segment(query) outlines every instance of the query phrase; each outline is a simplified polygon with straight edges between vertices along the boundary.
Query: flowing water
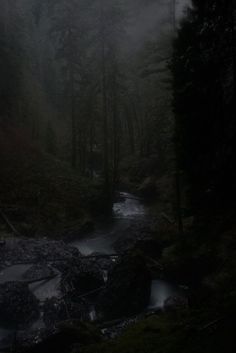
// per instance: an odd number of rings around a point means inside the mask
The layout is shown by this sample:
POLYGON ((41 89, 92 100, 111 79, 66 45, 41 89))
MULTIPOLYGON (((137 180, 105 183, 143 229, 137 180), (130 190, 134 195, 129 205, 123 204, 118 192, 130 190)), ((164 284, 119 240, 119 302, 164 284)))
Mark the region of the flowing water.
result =
MULTIPOLYGON (((115 242, 127 233, 124 231, 135 224, 144 222, 148 216, 148 210, 142 203, 140 199, 129 193, 120 193, 120 200, 113 205, 113 223, 108 227, 94 232, 85 239, 76 240, 72 245, 78 248, 83 255, 91 255, 92 253, 113 254, 116 252, 114 246, 115 242)), ((183 295, 181 289, 177 286, 165 281, 156 279, 152 281, 150 301, 148 308, 149 310, 162 309, 164 308, 165 301, 170 297, 183 295)))
MULTIPOLYGON (((140 199, 129 193, 120 193, 120 197, 113 207, 113 214, 112 221, 108 223, 108 225, 94 231, 85 238, 76 240, 69 244, 79 249, 79 250, 83 255, 90 255, 94 253, 107 254, 115 254, 116 252, 114 244, 118 240, 127 235, 127 230, 134 225, 141 224, 145 222, 148 216, 148 210, 142 203, 140 199)), ((164 306, 165 300, 172 296, 177 295, 181 292, 178 287, 164 281, 158 280, 154 280, 152 284, 150 302, 148 309, 162 309, 164 306)), ((58 276, 50 280, 38 282, 30 285, 30 289, 41 302, 48 298, 60 296, 59 286, 60 280, 60 274, 58 276)), ((5 269, 0 272, 0 284, 9 281, 23 281, 25 272, 32 266, 30 265, 15 265, 5 269)), ((1 327, 0 329, 0 345, 1 343, 1 339, 13 334, 1 327)), ((89 315, 92 322, 96 319, 96 312, 94 307, 91 307, 89 315)), ((42 319, 39 319, 34 325, 34 327, 39 327, 42 323, 42 319)), ((104 282, 106 282, 108 277, 107 271, 104 271, 104 282)))
POLYGON ((166 300, 171 297, 184 297, 185 295, 183 289, 176 285, 174 285, 166 281, 160 280, 153 280, 152 283, 151 294, 150 301, 148 309, 152 310, 159 309, 163 310, 165 305, 166 300))
POLYGON ((115 254, 116 252, 114 245, 117 240, 122 238, 126 234, 125 232, 130 226, 134 225, 137 221, 141 222, 142 219, 145 220, 147 214, 147 210, 140 201, 139 199, 132 195, 127 193, 120 193, 120 200, 114 203, 113 210, 113 214, 112 221, 106 227, 102 226, 101 228, 96 230, 89 235, 82 239, 76 240, 70 245, 72 245, 78 248, 80 252, 84 255, 90 255, 94 253, 109 254, 115 254))

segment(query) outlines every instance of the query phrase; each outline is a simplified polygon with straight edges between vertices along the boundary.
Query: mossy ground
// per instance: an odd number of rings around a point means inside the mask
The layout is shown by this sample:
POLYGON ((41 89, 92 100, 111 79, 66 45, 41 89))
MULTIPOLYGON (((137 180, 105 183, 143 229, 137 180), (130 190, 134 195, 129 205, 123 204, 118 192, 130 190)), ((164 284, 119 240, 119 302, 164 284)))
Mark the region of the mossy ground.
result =
POLYGON ((159 316, 150 317, 138 323, 132 327, 122 336, 112 341, 91 345, 83 349, 81 353, 231 353, 235 352, 234 328, 229 320, 220 320, 211 326, 207 327, 208 321, 202 313, 189 313, 180 315, 174 314, 166 314, 159 316))
MULTIPOLYGON (((23 132, 8 128, 0 129, 0 165, 2 166, 0 178, 0 204, 1 210, 18 231, 23 235, 60 237, 69 232, 82 229, 92 223, 93 213, 101 209, 104 201, 102 197, 102 188, 99 182, 80 176, 77 170, 71 170, 69 163, 63 162, 50 155, 43 152, 35 141, 34 144, 29 136, 23 132)), ((5 234, 9 228, 1 216, 0 221, 0 231, 5 234)))

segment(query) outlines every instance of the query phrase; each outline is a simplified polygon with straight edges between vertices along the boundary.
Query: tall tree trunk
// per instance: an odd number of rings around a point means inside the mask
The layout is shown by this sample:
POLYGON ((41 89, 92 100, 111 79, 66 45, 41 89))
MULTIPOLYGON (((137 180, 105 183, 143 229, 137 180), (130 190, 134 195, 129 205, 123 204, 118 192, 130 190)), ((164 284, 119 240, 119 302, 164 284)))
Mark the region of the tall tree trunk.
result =
POLYGON ((176 0, 172 0, 172 14, 173 28, 175 34, 176 32, 176 0))
POLYGON ((175 138, 176 140, 175 144, 176 154, 176 160, 175 173, 176 193, 176 215, 178 227, 178 231, 180 234, 184 232, 184 228, 182 216, 182 205, 181 186, 181 178, 179 162, 179 150, 178 146, 177 133, 175 138))
POLYGON ((230 5, 231 5, 229 11, 230 9, 231 17, 231 25, 232 41, 231 46, 232 44, 232 53, 233 71, 234 85, 233 90, 234 88, 234 102, 236 105, 236 7, 235 0, 231 0, 230 5))
MULTIPOLYGON (((179 138, 178 125, 176 117, 175 118, 175 178, 176 200, 176 214, 178 229, 178 231, 180 234, 184 232, 184 228, 182 216, 182 202, 181 181, 180 164, 179 160, 180 156, 179 145, 179 138)), ((172 14, 173 34, 174 39, 176 35, 176 0, 171 0, 172 2, 172 14)))
POLYGON ((108 201, 110 201, 111 197, 110 172, 109 174, 109 151, 108 128, 108 110, 107 87, 107 79, 106 56, 105 34, 105 30, 104 26, 105 24, 104 11, 104 7, 103 0, 101 0, 100 5, 101 11, 100 15, 101 27, 101 54, 102 86, 102 102, 103 124, 103 164, 104 186, 104 191, 106 194, 108 201))
POLYGON ((109 153, 108 132, 108 116, 107 97, 106 76, 105 51, 104 44, 103 42, 102 55, 102 91, 103 111, 103 152, 104 156, 103 169, 105 184, 105 188, 109 193, 110 191, 110 186, 109 165, 109 153))
POLYGON ((75 95, 74 78, 74 74, 72 66, 74 64, 69 64, 71 65, 70 70, 70 85, 71 111, 71 165, 73 169, 75 169, 77 164, 77 133, 76 128, 77 128, 76 124, 75 109, 75 95))
POLYGON ((113 83, 112 101, 113 119, 113 183, 112 187, 113 191, 117 184, 119 179, 118 171, 119 169, 119 149, 120 151, 119 144, 119 126, 118 119, 117 98, 117 81, 116 72, 114 72, 113 83))
POLYGON ((92 180, 94 176, 94 155, 93 157, 94 151, 94 128, 92 124, 90 124, 89 137, 89 164, 90 176, 92 180))
POLYGON ((132 155, 135 155, 135 145, 134 128, 134 124, 132 115, 128 108, 128 106, 126 106, 126 117, 128 132, 129 143, 130 147, 130 151, 132 155))

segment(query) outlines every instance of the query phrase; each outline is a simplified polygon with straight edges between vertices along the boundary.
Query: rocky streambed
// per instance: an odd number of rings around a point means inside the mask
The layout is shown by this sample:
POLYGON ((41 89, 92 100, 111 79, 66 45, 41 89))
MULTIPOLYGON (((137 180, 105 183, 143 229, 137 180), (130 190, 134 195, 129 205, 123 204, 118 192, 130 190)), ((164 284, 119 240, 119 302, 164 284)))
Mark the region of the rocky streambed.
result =
POLYGON ((112 220, 84 238, 76 239, 70 244, 66 244, 62 241, 50 241, 46 239, 9 239, 0 249, 0 349, 6 348, 15 344, 25 347, 31 347, 45 341, 58 334, 59 326, 62 322, 74 321, 82 323, 94 321, 98 322, 104 336, 114 336, 114 332, 118 332, 141 313, 151 310, 160 310, 166 305, 172 305, 174 301, 182 301, 181 305, 185 305, 182 293, 178 287, 157 279, 153 280, 146 262, 142 255, 138 252, 129 252, 136 242, 142 240, 147 240, 150 235, 148 224, 148 212, 144 205, 133 195, 123 193, 119 199, 114 205, 112 220), (114 322, 106 328, 104 322, 114 322))

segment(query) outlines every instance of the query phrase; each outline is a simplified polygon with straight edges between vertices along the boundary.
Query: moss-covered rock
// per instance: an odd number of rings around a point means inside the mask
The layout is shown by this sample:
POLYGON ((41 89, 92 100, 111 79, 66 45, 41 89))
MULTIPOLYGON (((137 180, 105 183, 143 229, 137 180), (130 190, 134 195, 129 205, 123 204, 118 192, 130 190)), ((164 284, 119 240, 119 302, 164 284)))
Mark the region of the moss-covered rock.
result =
POLYGON ((69 320, 59 324, 53 332, 49 332, 48 336, 38 343, 33 346, 29 346, 22 352, 33 353, 50 353, 54 352, 61 353, 69 353, 73 351, 80 352, 84 345, 89 345, 97 343, 101 341, 101 337, 100 332, 96 327, 91 324, 87 323, 83 323, 79 321, 73 320, 69 320))
POLYGON ((30 291, 27 285, 23 283, 19 282, 8 282, 0 285, 0 324, 6 327, 24 327, 36 320, 39 315, 39 307, 38 302, 36 298, 30 291))
POLYGON ((146 265, 145 259, 138 253, 124 255, 114 267, 108 277, 107 287, 101 297, 100 306, 106 318, 112 319, 134 314, 139 313, 147 307, 150 298, 151 278, 150 273, 146 265))

